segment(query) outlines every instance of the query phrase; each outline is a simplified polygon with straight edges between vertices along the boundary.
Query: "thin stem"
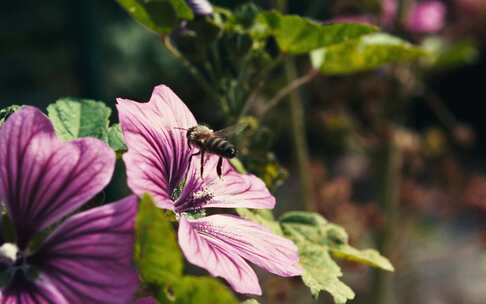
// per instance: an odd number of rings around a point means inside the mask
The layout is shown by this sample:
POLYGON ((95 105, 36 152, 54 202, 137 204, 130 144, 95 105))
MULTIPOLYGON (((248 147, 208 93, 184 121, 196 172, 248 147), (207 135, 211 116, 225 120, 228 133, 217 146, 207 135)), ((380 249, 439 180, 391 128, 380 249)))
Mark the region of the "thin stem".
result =
POLYGON ((276 59, 259 73, 257 77, 256 85, 247 99, 242 109, 240 114, 240 118, 246 115, 250 110, 256 101, 258 95, 266 82, 266 80, 271 71, 283 62, 286 57, 282 55, 278 55, 280 56, 276 59))
POLYGON ((457 120, 453 113, 451 112, 443 102, 441 98, 434 93, 429 90, 428 89, 424 96, 425 100, 431 109, 437 117, 448 129, 452 130, 457 124, 457 120))
MULTIPOLYGON (((376 154, 374 159, 379 190, 379 203, 382 210, 385 221, 384 225, 380 231, 376 234, 377 249, 385 255, 385 256, 392 252, 392 248, 395 237, 395 232, 398 221, 398 214, 400 190, 402 159, 402 154, 394 139, 393 130, 390 130, 391 133, 385 141, 383 146, 380 151, 376 154)), ((389 304, 391 275, 382 271, 374 271, 372 283, 372 299, 371 303, 380 304, 389 304)))
MULTIPOLYGON (((318 75, 319 75, 319 71, 312 69, 308 73, 301 77, 295 79, 286 86, 277 92, 274 97, 271 98, 263 109, 259 114, 261 117, 268 113, 272 109, 280 103, 286 96, 290 94, 292 99, 292 95, 294 95, 294 91, 312 80, 318 75)), ((288 69, 288 62, 285 68, 288 69)), ((294 76, 297 73, 293 72, 294 76)), ((295 70, 295 66, 294 69, 295 70)))
POLYGON ((220 99, 218 95, 214 91, 212 87, 205 77, 201 74, 197 68, 182 54, 180 52, 173 44, 169 35, 162 37, 163 44, 170 53, 185 66, 202 87, 205 91, 209 95, 216 100, 220 99))
POLYGON ((312 184, 312 180, 310 172, 310 159, 308 149, 308 145, 306 137, 306 132, 304 112, 303 102, 299 94, 296 90, 298 88, 303 84, 311 80, 314 74, 310 73, 303 77, 295 80, 297 74, 295 64, 293 60, 289 60, 286 65, 285 68, 288 79, 295 79, 284 91, 274 100, 278 100, 275 104, 285 96, 289 94, 291 122, 291 129, 296 157, 297 162, 301 196, 303 201, 305 210, 309 211, 314 210, 314 194, 312 184))

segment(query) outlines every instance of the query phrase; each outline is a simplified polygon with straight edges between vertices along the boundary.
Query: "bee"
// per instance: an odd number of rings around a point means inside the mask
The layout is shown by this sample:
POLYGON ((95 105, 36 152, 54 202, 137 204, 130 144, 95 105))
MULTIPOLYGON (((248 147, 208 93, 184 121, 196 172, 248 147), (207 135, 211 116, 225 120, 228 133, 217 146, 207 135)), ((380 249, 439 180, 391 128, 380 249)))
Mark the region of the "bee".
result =
POLYGON ((223 159, 233 159, 237 154, 237 150, 234 144, 230 142, 227 138, 244 130, 247 125, 243 123, 241 123, 216 131, 215 131, 204 125, 199 125, 188 128, 186 132, 186 136, 190 148, 194 147, 198 148, 199 151, 191 155, 189 159, 189 164, 191 161, 193 156, 201 155, 200 171, 201 177, 203 176, 204 164, 204 158, 206 153, 210 153, 219 156, 219 158, 216 169, 218 177, 221 178, 222 174, 222 169, 223 159))

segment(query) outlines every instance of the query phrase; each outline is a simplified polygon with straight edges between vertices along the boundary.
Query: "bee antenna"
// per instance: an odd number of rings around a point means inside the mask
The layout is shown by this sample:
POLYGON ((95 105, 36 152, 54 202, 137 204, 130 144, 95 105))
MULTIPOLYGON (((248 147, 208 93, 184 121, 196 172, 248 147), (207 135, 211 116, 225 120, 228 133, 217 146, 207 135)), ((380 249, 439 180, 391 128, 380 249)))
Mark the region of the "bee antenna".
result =
POLYGON ((172 129, 175 129, 187 131, 189 129, 185 128, 175 127, 172 129))

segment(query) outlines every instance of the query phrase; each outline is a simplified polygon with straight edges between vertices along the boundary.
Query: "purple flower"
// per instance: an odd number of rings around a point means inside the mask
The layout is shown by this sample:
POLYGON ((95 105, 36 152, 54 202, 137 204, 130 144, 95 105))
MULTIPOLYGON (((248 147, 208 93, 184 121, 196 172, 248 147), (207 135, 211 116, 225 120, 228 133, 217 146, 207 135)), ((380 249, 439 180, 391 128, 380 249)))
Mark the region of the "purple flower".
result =
POLYGON ((2 303, 129 303, 138 285, 137 273, 132 263, 134 218, 136 211, 136 197, 132 196, 115 203, 96 208, 71 216, 57 226, 52 227, 87 202, 106 186, 113 174, 115 157, 107 145, 93 137, 66 142, 57 139, 52 125, 46 116, 36 108, 26 106, 12 115, 0 128, 0 201, 8 214, 8 218, 16 235, 15 240, 9 240, 5 225, 0 226, 0 279, 1 288, 0 299, 2 303), (51 232, 43 241, 44 232, 51 232))
POLYGON ((188 5, 192 8, 193 12, 197 15, 208 15, 213 13, 213 7, 209 1, 207 0, 187 0, 188 5))
POLYGON ((434 33, 440 31, 444 26, 445 20, 445 16, 447 11, 445 5, 441 1, 435 0, 430 0, 418 3, 417 3, 412 6, 407 16, 407 20, 406 25, 408 30, 412 32, 421 33, 434 33))
POLYGON ((146 192, 151 194, 160 208, 173 210, 179 220, 179 243, 186 257, 191 263, 207 269, 212 275, 223 277, 238 293, 261 294, 261 289, 256 275, 245 259, 273 273, 283 276, 295 276, 301 273, 296 246, 290 241, 274 234, 264 227, 232 215, 206 215, 205 210, 211 208, 274 208, 275 200, 262 181, 254 175, 237 173, 226 160, 224 164, 222 179, 218 178, 216 171, 217 157, 209 155, 205 162, 204 178, 200 176, 198 165, 200 160, 194 157, 190 165, 189 161, 190 155, 195 152, 189 148, 184 130, 198 124, 186 105, 167 87, 162 85, 155 88, 149 103, 140 103, 119 98, 117 107, 128 150, 124 157, 127 169, 129 187, 139 196, 146 192))

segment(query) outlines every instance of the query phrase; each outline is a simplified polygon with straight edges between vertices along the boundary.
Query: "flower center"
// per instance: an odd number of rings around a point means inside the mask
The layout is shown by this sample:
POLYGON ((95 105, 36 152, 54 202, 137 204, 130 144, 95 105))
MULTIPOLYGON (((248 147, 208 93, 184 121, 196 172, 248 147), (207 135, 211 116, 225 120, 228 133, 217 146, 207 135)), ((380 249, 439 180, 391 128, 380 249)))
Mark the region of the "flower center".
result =
POLYGON ((210 190, 200 185, 188 184, 181 184, 172 192, 171 197, 175 202, 175 210, 176 214, 183 213, 192 217, 196 217, 197 218, 204 214, 204 207, 207 203, 213 199, 214 195, 210 190))
POLYGON ((27 263, 25 255, 19 249, 16 244, 10 243, 5 243, 0 246, 0 287, 4 287, 10 285, 14 280, 18 279, 33 278, 34 272, 31 266, 27 263))

